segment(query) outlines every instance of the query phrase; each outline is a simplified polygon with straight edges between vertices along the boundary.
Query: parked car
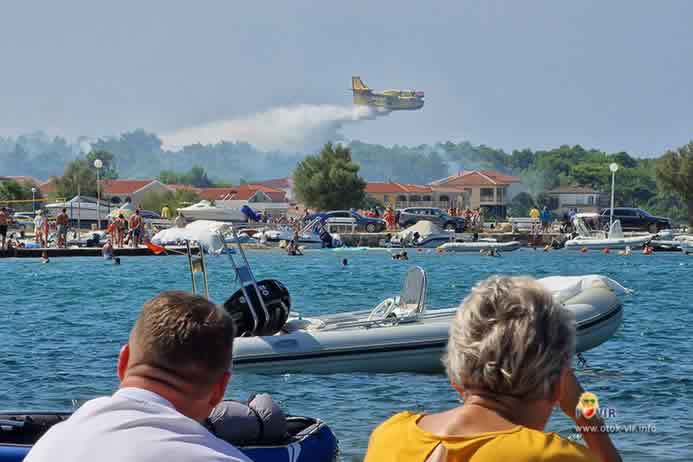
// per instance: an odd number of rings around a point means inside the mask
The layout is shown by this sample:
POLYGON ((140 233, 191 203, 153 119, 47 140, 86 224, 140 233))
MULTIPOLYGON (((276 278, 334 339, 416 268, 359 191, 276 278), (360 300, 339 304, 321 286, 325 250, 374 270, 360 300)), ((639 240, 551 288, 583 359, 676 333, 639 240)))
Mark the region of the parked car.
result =
POLYGON ((310 219, 321 218, 327 219, 332 218, 354 218, 357 229, 372 233, 376 232, 380 232, 386 229, 387 226, 385 221, 379 218, 372 218, 363 216, 354 211, 346 210, 342 210, 338 211, 333 211, 317 213, 311 216, 310 219))
POLYGON ((451 230, 458 232, 463 232, 465 228, 465 218, 452 216, 441 209, 430 207, 414 207, 402 209, 399 213, 398 220, 400 227, 408 227, 422 220, 431 221, 444 229, 451 230))
MULTIPOLYGON (((622 229, 627 230, 635 230, 640 231, 644 230, 654 234, 663 229, 672 229, 672 221, 668 218, 654 216, 643 210, 638 208, 618 208, 614 207, 613 220, 620 220, 622 229)), ((610 222, 610 208, 600 210, 600 223, 607 230, 610 222)))

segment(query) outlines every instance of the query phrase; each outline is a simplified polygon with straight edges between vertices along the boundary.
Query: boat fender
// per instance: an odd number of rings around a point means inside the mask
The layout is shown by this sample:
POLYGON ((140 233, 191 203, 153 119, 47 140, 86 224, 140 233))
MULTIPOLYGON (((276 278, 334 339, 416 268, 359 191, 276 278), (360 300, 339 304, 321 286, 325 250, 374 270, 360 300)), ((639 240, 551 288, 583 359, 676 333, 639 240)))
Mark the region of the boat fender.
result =
POLYGON ((239 289, 225 302, 223 306, 234 321, 239 336, 265 336, 277 334, 284 326, 288 319, 291 305, 291 299, 287 288, 279 281, 272 279, 257 281, 257 286, 267 312, 263 309, 257 294, 252 285, 246 286, 245 290, 250 298, 250 304, 246 299, 243 289, 239 289))
POLYGON ((282 442, 286 439, 288 432, 286 416, 279 406, 275 403, 270 395, 265 393, 252 396, 248 404, 236 401, 224 401, 213 409, 208 419, 207 426, 218 437, 234 445, 271 444, 277 444, 282 442))

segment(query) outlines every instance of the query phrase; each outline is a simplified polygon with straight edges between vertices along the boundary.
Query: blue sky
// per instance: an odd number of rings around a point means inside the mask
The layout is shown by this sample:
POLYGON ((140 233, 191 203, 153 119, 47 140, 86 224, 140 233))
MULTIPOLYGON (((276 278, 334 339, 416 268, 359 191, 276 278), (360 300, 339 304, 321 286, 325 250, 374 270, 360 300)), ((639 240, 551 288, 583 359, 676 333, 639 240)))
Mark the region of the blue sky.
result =
POLYGON ((25 0, 4 4, 0 24, 0 135, 14 135, 41 129, 51 134, 100 136, 140 127, 160 133, 297 104, 350 105, 350 76, 357 73, 373 88, 412 88, 426 91, 426 105, 422 111, 401 113, 344 127, 345 136, 368 142, 411 145, 448 140, 467 140, 507 149, 548 147, 566 143, 645 155, 657 154, 693 139, 693 2, 682 0, 640 1, 494 1, 360 1, 341 2, 300 0, 267 2, 213 1, 183 2, 154 0, 106 2, 83 1, 47 2, 25 0))

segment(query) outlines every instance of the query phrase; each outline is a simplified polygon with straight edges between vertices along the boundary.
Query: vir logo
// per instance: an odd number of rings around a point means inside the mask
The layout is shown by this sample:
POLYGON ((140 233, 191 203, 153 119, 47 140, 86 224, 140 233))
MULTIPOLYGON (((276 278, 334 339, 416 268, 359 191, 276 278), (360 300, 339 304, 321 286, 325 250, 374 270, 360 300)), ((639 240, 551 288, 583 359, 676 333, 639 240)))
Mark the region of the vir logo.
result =
POLYGON ((576 407, 576 417, 583 417, 589 420, 593 418, 597 415, 603 418, 610 418, 616 415, 615 409, 607 407, 600 407, 598 398, 596 394, 589 392, 584 392, 580 397, 579 401, 576 407))

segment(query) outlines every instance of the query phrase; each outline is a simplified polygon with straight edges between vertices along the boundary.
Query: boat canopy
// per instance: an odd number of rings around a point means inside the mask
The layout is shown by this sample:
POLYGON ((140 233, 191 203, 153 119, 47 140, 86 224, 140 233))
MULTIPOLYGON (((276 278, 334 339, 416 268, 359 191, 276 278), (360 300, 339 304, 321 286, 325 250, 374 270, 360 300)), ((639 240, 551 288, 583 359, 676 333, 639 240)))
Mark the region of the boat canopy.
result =
POLYGON ((185 228, 173 227, 160 231, 152 237, 152 242, 158 245, 162 245, 176 243, 181 243, 187 241, 196 242, 209 253, 214 254, 219 254, 224 250, 225 245, 220 236, 226 234, 231 230, 231 226, 227 223, 223 222, 206 220, 198 220, 191 223, 187 224, 185 228))
POLYGON ((441 234, 444 232, 439 226, 434 223, 430 221, 425 220, 421 220, 415 224, 401 231, 397 234, 400 240, 407 240, 413 238, 414 233, 418 232, 419 236, 423 239, 429 236, 436 234, 441 234))

